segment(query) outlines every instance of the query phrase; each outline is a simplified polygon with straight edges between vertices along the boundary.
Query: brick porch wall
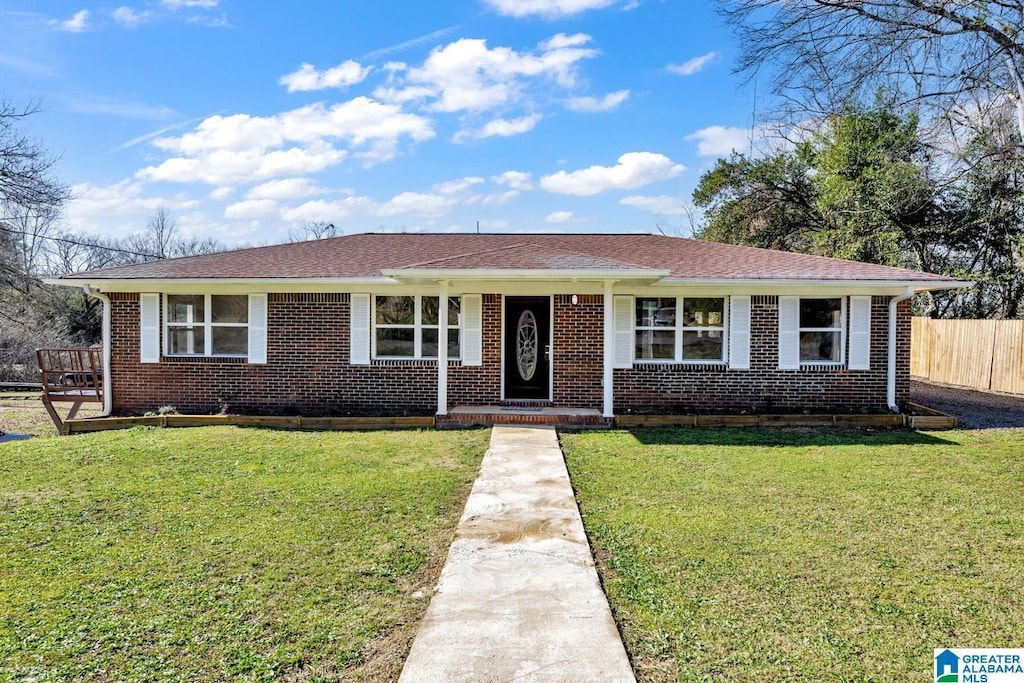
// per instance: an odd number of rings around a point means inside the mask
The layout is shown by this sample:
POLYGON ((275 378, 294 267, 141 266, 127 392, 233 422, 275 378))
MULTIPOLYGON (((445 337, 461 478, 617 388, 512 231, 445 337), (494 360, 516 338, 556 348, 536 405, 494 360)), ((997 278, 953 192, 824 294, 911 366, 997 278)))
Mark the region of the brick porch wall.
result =
MULTIPOLYGON (((209 413, 218 412, 315 415, 432 414, 436 411, 436 363, 428 361, 380 361, 368 366, 349 366, 349 294, 270 294, 268 298, 268 363, 250 366, 242 359, 164 359, 156 364, 139 363, 139 296, 134 293, 112 294, 112 381, 115 413, 139 413, 170 404, 182 412, 209 413)), ((637 366, 631 370, 615 370, 615 412, 695 412, 857 409, 884 407, 888 297, 875 297, 872 309, 872 371, 821 370, 777 371, 777 296, 753 298, 751 371, 676 365, 637 366)), ((574 306, 569 295, 554 296, 554 405, 601 409, 602 403, 603 304, 601 295, 582 295, 574 306)), ((449 366, 449 407, 499 404, 501 392, 501 296, 483 294, 483 365, 469 368, 454 361, 449 366)), ((906 401, 908 394, 910 327, 909 305, 905 302, 899 310, 897 401, 906 401)))
POLYGON ((571 304, 571 295, 554 296, 553 341, 553 402, 555 406, 563 407, 603 409, 603 295, 579 295, 577 304, 571 304))

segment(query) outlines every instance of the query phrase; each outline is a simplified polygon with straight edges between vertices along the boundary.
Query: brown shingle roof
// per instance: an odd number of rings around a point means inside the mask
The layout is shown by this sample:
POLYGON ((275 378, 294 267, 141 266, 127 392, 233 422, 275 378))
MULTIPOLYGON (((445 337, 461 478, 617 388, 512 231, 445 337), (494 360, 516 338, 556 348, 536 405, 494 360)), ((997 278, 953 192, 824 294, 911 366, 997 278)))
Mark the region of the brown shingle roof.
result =
POLYGON ((579 270, 647 269, 670 272, 669 278, 708 280, 796 280, 952 283, 952 278, 923 272, 801 254, 657 235, 629 234, 380 234, 366 233, 321 240, 262 247, 131 265, 64 276, 64 280, 248 279, 380 278, 384 270, 404 269, 579 270))

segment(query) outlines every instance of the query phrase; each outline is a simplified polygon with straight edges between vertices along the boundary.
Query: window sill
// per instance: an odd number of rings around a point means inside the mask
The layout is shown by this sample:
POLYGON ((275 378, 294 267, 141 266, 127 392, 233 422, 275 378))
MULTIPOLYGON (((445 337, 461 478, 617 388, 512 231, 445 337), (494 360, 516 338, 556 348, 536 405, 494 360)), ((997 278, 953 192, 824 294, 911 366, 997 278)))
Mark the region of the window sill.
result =
POLYGON ((800 366, 799 370, 804 371, 824 371, 845 370, 847 367, 845 363, 835 362, 802 362, 800 366))
POLYGON ((728 362, 721 360, 684 360, 680 361, 674 360, 648 360, 644 359, 634 361, 634 366, 668 366, 672 365, 685 366, 698 366, 702 367, 711 366, 727 366, 728 362))
POLYGON ((729 370, 728 363, 723 361, 635 361, 632 370, 663 370, 667 369, 684 370, 729 370))
POLYGON ((190 355, 162 355, 161 362, 176 364, 247 364, 249 359, 245 356, 212 356, 190 355))
MULTIPOLYGON (((374 358, 371 362, 371 366, 411 366, 422 365, 435 366, 438 362, 437 358, 427 359, 399 358, 374 358)), ((449 367, 456 367, 462 365, 462 360, 449 358, 447 362, 449 367)))

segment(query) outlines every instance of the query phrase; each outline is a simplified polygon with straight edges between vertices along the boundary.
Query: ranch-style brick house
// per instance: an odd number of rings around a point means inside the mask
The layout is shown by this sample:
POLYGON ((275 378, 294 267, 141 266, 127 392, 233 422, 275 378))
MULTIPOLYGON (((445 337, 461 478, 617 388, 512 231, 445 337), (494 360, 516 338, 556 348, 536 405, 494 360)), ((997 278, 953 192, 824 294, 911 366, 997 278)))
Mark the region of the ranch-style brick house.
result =
POLYGON ((935 274, 793 253, 646 234, 356 234, 334 238, 166 260, 73 274, 50 280, 56 284, 81 287, 104 301, 104 406, 107 414, 139 413, 170 404, 183 412, 324 415, 436 415, 440 418, 485 407, 550 407, 585 411, 606 422, 624 413, 834 412, 899 410, 909 393, 910 297, 920 291, 966 285, 935 274))

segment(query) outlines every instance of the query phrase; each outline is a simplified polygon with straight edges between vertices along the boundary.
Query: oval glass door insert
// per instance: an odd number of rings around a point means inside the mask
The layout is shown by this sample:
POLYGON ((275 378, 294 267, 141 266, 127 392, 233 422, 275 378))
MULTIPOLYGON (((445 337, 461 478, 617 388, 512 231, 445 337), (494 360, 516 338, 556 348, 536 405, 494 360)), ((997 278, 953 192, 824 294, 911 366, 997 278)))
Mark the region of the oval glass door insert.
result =
POLYGON ((524 310, 519 318, 517 328, 516 354, 518 374, 525 381, 532 380, 537 368, 538 334, 536 318, 531 310, 524 310))

